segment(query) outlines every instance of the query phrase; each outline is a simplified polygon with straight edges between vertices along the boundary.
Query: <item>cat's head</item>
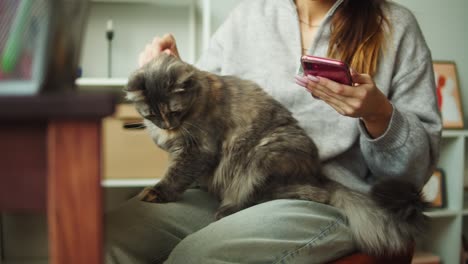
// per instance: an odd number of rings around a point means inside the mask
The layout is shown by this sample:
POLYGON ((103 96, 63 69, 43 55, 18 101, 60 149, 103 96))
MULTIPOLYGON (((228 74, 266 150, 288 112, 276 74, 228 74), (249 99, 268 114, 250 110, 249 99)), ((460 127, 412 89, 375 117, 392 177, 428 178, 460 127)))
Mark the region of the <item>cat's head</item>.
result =
POLYGON ((146 119, 150 121, 161 129, 172 130, 179 128, 185 119, 190 113, 198 94, 199 86, 195 76, 196 70, 193 66, 189 65, 174 57, 163 53, 138 70, 130 76, 127 86, 124 90, 126 93, 126 98, 134 103, 138 112, 146 119))

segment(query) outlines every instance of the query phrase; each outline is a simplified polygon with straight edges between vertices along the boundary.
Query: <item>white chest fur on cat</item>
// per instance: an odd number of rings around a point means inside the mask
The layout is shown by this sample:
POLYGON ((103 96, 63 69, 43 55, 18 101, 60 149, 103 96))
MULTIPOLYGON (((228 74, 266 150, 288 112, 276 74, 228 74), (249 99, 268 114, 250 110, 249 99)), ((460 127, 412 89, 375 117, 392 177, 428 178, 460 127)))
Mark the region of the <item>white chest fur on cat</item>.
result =
POLYGON ((178 134, 160 128, 156 126, 150 121, 145 119, 144 122, 155 144, 159 146, 161 148, 165 150, 167 150, 169 141, 173 140, 176 136, 178 134))

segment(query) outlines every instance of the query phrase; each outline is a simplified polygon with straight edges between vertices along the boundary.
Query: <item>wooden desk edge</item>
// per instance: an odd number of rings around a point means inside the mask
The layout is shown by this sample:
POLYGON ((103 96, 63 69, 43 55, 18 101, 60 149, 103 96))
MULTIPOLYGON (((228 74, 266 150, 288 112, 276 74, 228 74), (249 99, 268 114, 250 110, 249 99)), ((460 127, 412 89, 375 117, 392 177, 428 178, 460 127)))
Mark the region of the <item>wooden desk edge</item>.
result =
POLYGON ((98 119, 114 114, 116 104, 118 100, 118 96, 114 93, 76 92, 64 92, 62 93, 48 94, 32 96, 0 96, 0 120, 13 120, 36 119, 60 119, 64 118, 68 119, 73 118, 98 119))

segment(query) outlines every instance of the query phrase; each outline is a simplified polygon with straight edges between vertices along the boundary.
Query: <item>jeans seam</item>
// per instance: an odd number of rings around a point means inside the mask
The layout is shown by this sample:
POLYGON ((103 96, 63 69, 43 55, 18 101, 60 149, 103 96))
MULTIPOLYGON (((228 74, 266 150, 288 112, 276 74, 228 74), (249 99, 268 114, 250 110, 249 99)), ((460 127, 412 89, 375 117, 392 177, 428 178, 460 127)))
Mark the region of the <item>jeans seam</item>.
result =
POLYGON ((285 255, 280 259, 274 262, 273 263, 273 264, 277 264, 282 262, 287 258, 291 256, 300 251, 306 247, 312 244, 318 240, 322 238, 322 235, 336 226, 340 223, 344 223, 345 222, 343 218, 344 217, 335 217, 334 219, 329 221, 327 225, 323 228, 320 229, 320 233, 311 238, 311 239, 302 246, 290 252, 285 255))
POLYGON ((153 259, 152 259, 151 263, 153 264, 157 264, 164 263, 168 258, 173 249, 169 249, 171 250, 167 250, 162 253, 158 256, 153 259))

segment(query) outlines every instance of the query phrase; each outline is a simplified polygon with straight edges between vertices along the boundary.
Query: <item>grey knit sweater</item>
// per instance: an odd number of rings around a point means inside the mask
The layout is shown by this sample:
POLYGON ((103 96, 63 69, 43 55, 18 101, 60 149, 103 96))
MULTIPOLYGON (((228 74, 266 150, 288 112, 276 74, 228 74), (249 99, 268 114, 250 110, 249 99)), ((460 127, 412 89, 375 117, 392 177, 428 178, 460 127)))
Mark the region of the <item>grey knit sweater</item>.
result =
MULTIPOLYGON (((354 189, 365 191, 376 179, 388 177, 396 177, 409 180, 421 186, 429 176, 438 159, 441 130, 441 119, 437 108, 431 55, 415 18, 409 10, 393 2, 386 4, 384 12, 392 24, 392 29, 386 45, 387 49, 380 59, 377 73, 374 78, 378 88, 390 99, 394 109, 388 129, 382 136, 376 139, 370 138, 360 120, 340 115, 323 101, 315 99, 301 87, 294 83, 294 76, 300 69, 301 43, 297 12, 293 0, 248 0, 240 3, 213 36, 209 48, 204 52, 197 65, 202 69, 225 75, 234 75, 255 81, 290 110, 310 136, 317 143, 326 174, 330 177, 354 189)), ((343 1, 338 0, 330 10, 322 23, 310 48, 308 54, 325 57, 329 42, 331 16, 343 1)))

